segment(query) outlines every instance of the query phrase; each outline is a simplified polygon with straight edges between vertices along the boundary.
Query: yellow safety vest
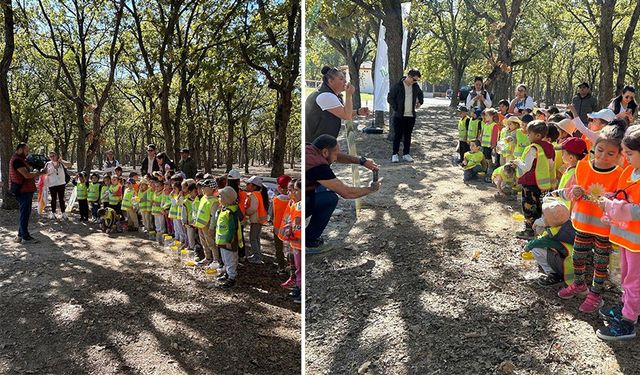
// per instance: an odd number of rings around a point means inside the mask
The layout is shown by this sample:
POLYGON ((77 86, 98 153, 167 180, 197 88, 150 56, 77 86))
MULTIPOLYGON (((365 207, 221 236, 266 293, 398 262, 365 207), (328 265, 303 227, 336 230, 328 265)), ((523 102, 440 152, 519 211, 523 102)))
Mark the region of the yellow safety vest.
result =
POLYGON ((471 119, 469 122, 468 126, 467 137, 467 141, 470 142, 473 140, 478 139, 478 132, 480 124, 480 120, 478 119, 471 119))
POLYGON ((88 188, 86 184, 84 183, 77 183, 76 187, 77 191, 77 200, 86 200, 88 195, 88 188))
POLYGON ((465 117, 459 120, 458 124, 459 140, 465 142, 467 141, 468 133, 468 128, 469 122, 472 120, 467 116, 465 116, 465 117))
POLYGON ((530 143, 529 139, 527 134, 522 131, 521 129, 517 129, 516 132, 516 137, 515 141, 516 143, 514 149, 514 153, 513 151, 514 158, 521 158, 522 155, 526 154, 524 151, 525 149, 530 143))
POLYGON ((529 151, 532 147, 536 149, 537 153, 536 165, 535 172, 535 177, 537 185, 540 190, 549 190, 551 187, 551 175, 549 169, 549 163, 548 159, 545 154, 544 150, 541 145, 535 144, 531 144, 525 148, 522 157, 521 155, 521 160, 525 161, 524 160, 529 151))
POLYGON ((240 239, 242 235, 242 229, 238 215, 239 215, 239 208, 237 204, 233 204, 222 209, 219 214, 217 219, 215 240, 217 245, 224 245, 231 244, 235 236, 237 236, 238 247, 243 247, 243 243, 240 239))
POLYGON ((98 183, 89 183, 87 199, 90 202, 95 202, 99 200, 100 196, 100 186, 102 186, 98 183))
POLYGON ((162 214, 162 204, 164 197, 163 198, 164 194, 163 192, 153 192, 152 205, 152 215, 157 216, 161 216, 162 214))
POLYGON ((109 198, 109 205, 115 206, 116 205, 121 202, 122 198, 122 196, 116 196, 115 193, 120 189, 120 185, 110 185, 109 188, 110 193, 109 198))
POLYGON ((124 210, 128 209, 133 207, 133 196, 134 190, 132 189, 126 188, 124 193, 123 196, 121 208, 124 210))
POLYGON ((484 147, 492 147, 491 141, 492 139, 492 134, 495 126, 497 126, 496 123, 487 124, 483 123, 482 124, 482 131, 481 146, 484 147))
POLYGON ((211 210, 214 200, 217 199, 215 196, 208 197, 204 195, 200 200, 199 205, 197 210, 196 219, 193 225, 197 228, 200 229, 204 228, 209 222, 211 217, 211 210))

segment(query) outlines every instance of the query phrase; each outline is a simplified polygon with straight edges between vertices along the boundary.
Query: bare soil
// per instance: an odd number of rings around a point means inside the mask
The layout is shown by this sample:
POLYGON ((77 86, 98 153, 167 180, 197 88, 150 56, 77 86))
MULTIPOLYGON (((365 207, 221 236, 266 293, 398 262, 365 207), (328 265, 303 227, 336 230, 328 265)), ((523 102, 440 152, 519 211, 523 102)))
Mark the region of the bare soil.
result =
POLYGON ((301 373, 301 324, 300 305, 295 305, 279 285, 284 279, 274 275, 273 250, 270 227, 263 228, 262 246, 266 254, 265 265, 244 265, 239 267, 238 285, 229 291, 218 290, 219 283, 202 272, 183 268, 177 256, 146 239, 142 233, 104 234, 94 225, 44 219, 34 213, 29 229, 41 243, 24 245, 13 242, 17 230, 18 212, 0 210, 0 347, 0 374, 248 374, 301 373))
MULTIPOLYGON (((344 212, 333 217, 325 235, 336 247, 329 253, 306 257, 306 373, 321 374, 356 373, 383 374, 627 374, 640 373, 640 349, 636 342, 608 343, 597 339, 594 331, 603 324, 596 314, 587 315, 577 310, 581 299, 563 301, 556 296, 557 288, 541 288, 534 282, 540 275, 534 265, 521 260, 520 253, 525 243, 514 235, 522 226, 511 218, 519 209, 516 201, 496 201, 493 186, 482 182, 462 183, 462 170, 452 163, 457 135, 455 113, 446 107, 428 107, 419 111, 411 154, 417 162, 390 164, 391 145, 384 135, 358 134, 358 152, 376 160, 381 166, 380 177, 385 177, 381 191, 364 198, 357 219, 353 201, 340 200, 339 208, 344 212), (480 253, 478 260, 471 260, 477 249, 480 253)), ((351 182, 351 167, 337 166, 333 168, 344 181, 351 182)), ((606 304, 616 303, 620 293, 614 288, 605 294, 606 304)), ((370 172, 362 171, 363 185, 370 180, 370 172)))

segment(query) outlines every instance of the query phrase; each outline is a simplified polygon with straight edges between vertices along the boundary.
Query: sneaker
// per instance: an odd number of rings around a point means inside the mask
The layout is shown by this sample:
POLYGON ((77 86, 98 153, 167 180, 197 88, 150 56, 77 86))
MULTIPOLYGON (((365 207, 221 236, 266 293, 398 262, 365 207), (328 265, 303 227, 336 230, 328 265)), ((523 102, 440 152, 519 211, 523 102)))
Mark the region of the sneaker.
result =
POLYGON ((310 245, 305 246, 305 254, 308 255, 314 255, 324 253, 329 251, 333 249, 333 246, 330 244, 321 244, 317 246, 308 246, 310 245))
POLYGON ((621 320, 622 318, 622 313, 623 303, 621 302, 611 307, 603 306, 603 307, 599 309, 599 315, 605 320, 610 322, 614 320, 621 320))
POLYGON ((529 229, 526 229, 522 231, 516 233, 516 237, 520 239, 530 240, 535 238, 535 234, 533 230, 529 229))
POLYGON ((258 258, 254 256, 252 256, 247 259, 249 263, 254 264, 264 264, 264 262, 263 260, 258 258))
POLYGON ((55 214, 52 212, 50 212, 48 218, 51 220, 55 220, 56 218, 55 214))
POLYGON ((403 155, 403 157, 404 161, 409 162, 414 162, 414 159, 408 154, 407 154, 403 155))
POLYGON ((554 273, 551 273, 551 274, 543 276, 536 281, 539 286, 546 287, 554 286, 560 284, 564 282, 563 278, 558 275, 554 273))
POLYGON ((293 302, 296 304, 301 304, 301 295, 297 295, 299 296, 293 297, 293 302))
POLYGON ((235 284, 235 279, 228 279, 225 283, 219 286, 219 288, 224 289, 228 289, 232 288, 235 284))
POLYGON ((301 289, 300 288, 296 286, 292 290, 288 295, 291 297, 300 297, 301 293, 301 289))
POLYGON ((23 243, 28 243, 35 244, 40 242, 39 240, 29 235, 22 238, 22 240, 23 243))
POLYGON ((62 219, 64 220, 68 220, 68 215, 67 217, 66 213, 62 213, 62 219))
POLYGON ((203 259, 203 260, 198 261, 197 260, 196 265, 200 267, 201 266, 208 266, 212 261, 207 259, 203 259))
POLYGON ((295 284, 296 286, 296 280, 291 277, 289 279, 279 285, 282 287, 285 288, 292 288, 295 284))
POLYGON ((625 340, 632 339, 636 337, 635 324, 625 319, 611 321, 608 326, 598 329, 596 333, 597 337, 603 340, 612 341, 625 340))
POLYGON ((398 154, 394 154, 391 159, 392 163, 397 163, 399 162, 399 158, 398 154))
POLYGON ((221 282, 224 282, 228 280, 229 279, 227 274, 225 273, 223 274, 222 275, 217 277, 216 279, 221 282))
POLYGON ((13 240, 17 243, 22 243, 23 241, 22 237, 18 236, 13 240))
POLYGON ((594 293, 590 291, 586 298, 580 306, 579 311, 586 313, 592 313, 596 311, 604 305, 604 302, 602 298, 599 294, 594 293))
POLYGON ((587 290, 587 286, 583 283, 579 285, 575 283, 561 289, 558 293, 558 297, 562 298, 563 299, 568 299, 572 298, 576 295, 580 294, 584 294, 587 290))

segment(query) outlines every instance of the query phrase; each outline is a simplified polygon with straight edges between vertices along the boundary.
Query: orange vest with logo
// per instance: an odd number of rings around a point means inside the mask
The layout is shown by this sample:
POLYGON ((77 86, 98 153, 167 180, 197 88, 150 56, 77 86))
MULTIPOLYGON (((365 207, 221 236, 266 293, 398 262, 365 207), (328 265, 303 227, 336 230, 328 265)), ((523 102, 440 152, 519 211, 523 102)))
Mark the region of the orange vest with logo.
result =
POLYGON ((292 228, 292 236, 289 240, 290 246, 294 249, 301 251, 302 223, 302 202, 297 202, 292 206, 290 220, 292 228))
MULTIPOLYGON (((611 242, 630 251, 636 252, 640 252, 640 220, 633 220, 625 223, 624 228, 620 225, 612 224, 609 238, 611 242)), ((640 204, 640 180, 632 181, 631 177, 634 170, 633 166, 628 166, 622 173, 618 181, 617 189, 622 190, 626 193, 628 202, 635 205, 640 204)), ((623 194, 618 194, 616 199, 624 199, 623 194)))
POLYGON ((576 185, 582 187, 586 194, 578 200, 574 202, 571 217, 572 223, 576 231, 584 233, 608 237, 610 232, 610 226, 602 222, 601 219, 604 214, 603 210, 598 206, 597 199, 606 193, 611 193, 616 190, 619 178, 622 173, 622 169, 617 165, 614 170, 607 172, 599 172, 593 169, 592 162, 587 158, 582 159, 584 160, 579 161, 576 168, 575 177, 576 185))
POLYGON ((286 241, 288 240, 284 235, 282 230, 284 226, 288 224, 290 220, 291 212, 295 203, 293 200, 289 200, 284 210, 280 226, 277 235, 282 241, 286 241))
POLYGON ((273 198, 272 202, 273 216, 273 226, 276 230, 280 228, 282 224, 284 214, 288 206, 290 200, 288 196, 284 196, 284 199, 280 199, 281 195, 278 195, 273 198))
POLYGON ((256 198, 258 202, 258 208, 257 212, 258 216, 258 222, 263 225, 267 223, 268 221, 268 213, 265 207, 264 201, 263 201, 261 192, 259 191, 255 191, 251 193, 256 197, 256 198))

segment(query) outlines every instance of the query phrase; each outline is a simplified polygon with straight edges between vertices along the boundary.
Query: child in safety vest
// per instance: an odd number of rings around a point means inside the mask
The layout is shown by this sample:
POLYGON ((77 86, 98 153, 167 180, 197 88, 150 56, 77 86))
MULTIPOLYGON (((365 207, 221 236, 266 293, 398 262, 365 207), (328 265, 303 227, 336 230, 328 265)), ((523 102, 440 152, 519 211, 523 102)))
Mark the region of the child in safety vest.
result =
POLYGON ((607 221, 602 220, 604 213, 599 204, 600 198, 609 193, 615 192, 622 170, 617 164, 621 153, 621 142, 624 135, 623 127, 613 126, 607 126, 601 130, 599 137, 595 143, 595 155, 592 161, 586 158, 578 162, 575 173, 575 184, 570 188, 565 188, 562 193, 563 198, 572 200, 571 220, 576 231, 574 246, 573 261, 575 280, 573 284, 560 290, 558 296, 566 300, 589 290, 587 297, 580 306, 580 311, 589 313, 594 312, 603 305, 602 295, 604 282, 608 277, 609 256, 611 251, 611 244, 609 240, 610 226, 607 221), (585 272, 587 259, 593 259, 593 281, 590 290, 585 283, 585 272))
POLYGON ((239 261, 239 249, 242 245, 240 238, 242 216, 237 203, 237 194, 232 187, 228 186, 219 191, 221 209, 216 222, 216 233, 215 244, 220 249, 222 260, 224 265, 220 272, 222 275, 217 279, 223 283, 219 288, 228 289, 235 285, 237 276, 237 269, 239 261))
POLYGON ((128 231, 138 231, 139 225, 138 217, 137 212, 134 206, 135 191, 134 186, 135 182, 132 178, 126 181, 126 189, 124 190, 122 202, 121 207, 127 220, 125 229, 128 231))
POLYGON ((98 209, 98 216, 100 219, 100 223, 102 232, 109 234, 113 232, 120 232, 119 225, 119 221, 120 215, 116 213, 116 211, 110 207, 105 208, 98 209))
POLYGON ((92 173, 90 177, 90 182, 88 188, 87 199, 89 204, 91 205, 91 209, 93 221, 95 223, 99 222, 98 214, 98 210, 100 207, 100 191, 101 185, 99 181, 99 177, 96 173, 92 173))
POLYGON ((296 274, 296 285, 290 294, 290 295, 295 303, 301 303, 301 286, 302 282, 301 267, 301 238, 303 225, 302 214, 301 189, 301 181, 297 180, 294 185, 293 196, 294 204, 291 206, 289 215, 285 218, 282 226, 280 230, 281 235, 285 238, 292 251, 295 264, 296 274))
POLYGON ((521 120, 516 116, 510 115, 503 120, 504 128, 500 132, 499 140, 496 146, 496 152, 501 155, 501 159, 506 165, 510 162, 515 158, 513 154, 515 146, 516 133, 520 126, 521 120))
POLYGON ((110 195, 111 177, 108 173, 103 176, 103 181, 102 185, 100 189, 100 200, 102 204, 103 208, 107 208, 109 205, 110 195))
POLYGON ((123 192, 123 187, 120 178, 116 176, 111 176, 111 184, 109 187, 109 207, 115 210, 118 215, 122 215, 121 205, 123 192))
MULTIPOLYGON (((593 159, 595 143, 598 139, 599 133, 602 129, 615 119, 615 113, 611 110, 606 108, 599 111, 587 114, 588 120, 588 127, 583 123, 579 116, 574 116, 573 121, 572 122, 576 129, 582 133, 582 138, 587 144, 590 159, 593 159)), ((573 105, 567 107, 573 114, 577 113, 573 105)))
POLYGON ((530 115, 525 115, 521 117, 520 128, 516 132, 515 142, 513 154, 514 160, 522 157, 524 150, 530 143, 528 135, 528 125, 534 118, 530 115))
POLYGON ((488 108, 484 110, 482 117, 483 121, 481 127, 481 144, 484 157, 488 164, 487 175, 485 178, 485 182, 490 182, 490 177, 493 169, 499 165, 499 160, 495 163, 494 163, 492 154, 497 145, 499 133, 499 128, 497 124, 498 120, 498 112, 492 108, 488 108))
POLYGON ((640 212, 640 126, 635 125, 628 129, 622 142, 623 151, 629 163, 620 176, 617 185, 617 194, 602 198, 600 204, 611 224, 610 241, 619 246, 620 250, 621 284, 623 292, 619 304, 613 306, 600 309, 600 315, 609 322, 608 326, 598 329, 595 335, 604 340, 613 340, 630 339, 636 336, 635 325, 640 314, 640 239, 640 222, 638 212, 640 212))
POLYGON ((252 255, 247 258, 250 263, 259 264, 263 264, 260 237, 262 228, 268 221, 268 215, 269 199, 267 189, 263 186, 262 179, 257 176, 253 176, 245 181, 247 193, 246 218, 250 225, 249 239, 250 239, 252 255))
POLYGON ((172 183, 173 188, 170 197, 171 201, 170 205, 168 218, 172 220, 175 236, 174 236, 176 241, 180 241, 181 245, 187 243, 186 233, 184 232, 182 222, 182 211, 184 198, 182 194, 182 187, 181 182, 176 181, 172 183))
POLYGON ((469 129, 469 124, 471 119, 468 115, 468 109, 464 106, 458 106, 458 115, 459 119, 458 124, 458 147, 459 157, 458 164, 462 163, 465 153, 469 151, 468 133, 469 129))
POLYGON ((466 182, 471 180, 477 178, 478 172, 483 170, 482 164, 484 160, 484 156, 480 148, 481 144, 479 140, 475 139, 470 142, 470 151, 465 153, 463 158, 462 167, 464 171, 463 176, 463 181, 466 182))
POLYGON ((272 204, 272 218, 274 238, 274 243, 276 259, 278 266, 277 274, 284 274, 286 267, 286 263, 284 255, 284 244, 278 235, 280 229, 282 225, 283 217, 290 200, 288 193, 288 185, 292 178, 286 175, 282 175, 277 178, 277 194, 273 197, 272 204))
POLYGON ((543 140, 551 144, 554 148, 554 161, 550 169, 551 181, 551 188, 555 190, 558 186, 559 180, 562 174, 562 170, 563 164, 561 151, 555 149, 558 145, 557 141, 559 136, 559 132, 556 124, 552 123, 548 123, 547 126, 548 127, 547 136, 543 140))
POLYGON ((173 220, 169 218, 169 212, 171 204, 171 195, 173 190, 170 179, 166 177, 165 173, 165 181, 163 185, 162 202, 161 201, 162 214, 165 222, 165 226, 166 230, 165 233, 173 237, 174 233, 173 228, 173 220))
POLYGON ((207 266, 216 269, 220 268, 221 260, 217 256, 215 237, 215 230, 211 228, 211 223, 212 213, 216 211, 219 204, 219 200, 215 193, 217 188, 217 184, 214 179, 206 179, 201 182, 203 195, 199 200, 198 208, 194 208, 196 219, 193 226, 198 230, 199 238, 204 251, 204 258, 197 261, 197 266, 207 266))
POLYGON ((478 108, 477 110, 469 112, 471 118, 468 125, 467 140, 470 146, 473 140, 479 139, 479 135, 481 128, 481 120, 482 110, 478 108))
POLYGON ((138 208, 141 215, 142 221, 145 231, 149 237, 149 239, 155 239, 155 231, 154 227, 153 218, 151 214, 151 207, 153 199, 153 191, 150 186, 151 183, 149 179, 143 178, 139 184, 137 195, 138 208))
POLYGON ((499 167, 494 170, 491 176, 492 181, 496 186, 498 190, 495 197, 503 197, 511 194, 513 187, 515 183, 515 170, 512 165, 508 164, 499 167))
POLYGON ((186 248, 189 250, 193 250, 196 244, 197 230, 193 227, 194 219, 193 221, 194 200, 197 196, 197 188, 195 180, 191 179, 188 179, 182 182, 182 192, 184 197, 182 215, 182 222, 185 228, 187 239, 186 248))
POLYGON ((553 147, 551 144, 543 140, 547 135, 548 129, 547 125, 544 121, 536 120, 529 123, 527 129, 530 145, 525 148, 522 156, 511 163, 516 169, 516 175, 518 178, 518 182, 522 187, 522 208, 525 219, 525 229, 517 233, 516 237, 528 240, 534 238, 533 224, 535 220, 542 216, 542 200, 543 192, 551 190, 551 175, 550 170, 553 166, 553 162, 555 155, 553 147))
MULTIPOLYGON (((289 264, 289 279, 279 285, 285 288, 293 288, 296 284, 296 273, 295 262, 292 251, 291 252, 290 244, 286 241, 286 237, 279 231, 277 234, 278 238, 284 243, 284 252, 289 264)), ((287 191, 289 200, 285 209, 282 220, 281 228, 283 224, 288 221, 291 214, 291 211, 296 202, 295 203, 294 195, 295 185, 298 180, 293 178, 289 183, 287 187, 287 191)))
POLYGON ((85 172, 80 172, 76 177, 75 183, 77 192, 77 198, 79 209, 80 217, 80 221, 88 221, 89 214, 88 197, 88 183, 85 172))
POLYGON ((164 201, 164 187, 163 183, 159 181, 156 177, 152 177, 153 197, 151 208, 151 213, 153 217, 154 223, 155 233, 155 237, 159 244, 163 244, 163 236, 166 232, 166 229, 164 217, 162 210, 162 205, 164 201))

